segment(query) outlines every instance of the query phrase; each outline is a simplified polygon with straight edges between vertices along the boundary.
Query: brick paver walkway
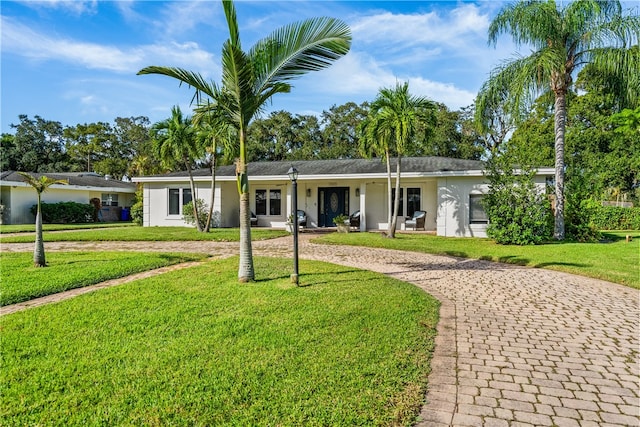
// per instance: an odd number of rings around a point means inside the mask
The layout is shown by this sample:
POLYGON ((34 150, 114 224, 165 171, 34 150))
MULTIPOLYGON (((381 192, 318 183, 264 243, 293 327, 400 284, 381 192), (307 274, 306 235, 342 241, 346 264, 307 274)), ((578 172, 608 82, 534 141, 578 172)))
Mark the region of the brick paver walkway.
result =
MULTIPOLYGON (((420 426, 640 426, 640 295, 638 291, 611 283, 547 270, 524 268, 480 261, 388 250, 318 245, 309 242, 309 235, 302 234, 300 241, 300 258, 319 260, 377 271, 412 283, 438 298, 442 303, 426 405, 422 408, 420 426)), ((237 253, 238 243, 190 242, 185 246, 179 242, 117 243, 120 250, 195 250, 219 257, 237 253)), ((253 243, 254 255, 291 256, 291 239, 284 238, 253 243)), ((47 250, 114 250, 108 244, 48 243, 47 250)), ((1 250, 27 250, 31 247, 4 244, 1 250)))

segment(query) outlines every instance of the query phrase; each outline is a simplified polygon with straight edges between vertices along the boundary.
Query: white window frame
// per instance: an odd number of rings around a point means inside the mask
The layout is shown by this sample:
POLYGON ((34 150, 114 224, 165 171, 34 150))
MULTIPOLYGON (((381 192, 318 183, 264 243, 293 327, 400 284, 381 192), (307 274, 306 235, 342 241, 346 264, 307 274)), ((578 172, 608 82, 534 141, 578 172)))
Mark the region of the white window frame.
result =
MULTIPOLYGON (((400 193, 402 198, 400 202, 399 209, 398 217, 404 217, 408 218, 408 189, 417 189, 419 192, 420 202, 420 206, 418 210, 424 210, 423 205, 423 188, 420 186, 406 185, 408 186, 400 186, 400 193)), ((392 195, 394 195, 395 191, 395 186, 392 189, 392 195)), ((392 197, 392 203, 394 203, 394 198, 392 197)))
MULTIPOLYGON (((191 188, 177 187, 167 188, 167 216, 172 217, 181 217, 183 214, 183 208, 186 203, 184 201, 184 192, 191 192, 191 188), (178 200, 178 213, 171 213, 171 201, 170 199, 172 190, 178 190, 179 199, 178 200)), ((193 194, 192 197, 190 201, 194 200, 193 199, 193 194)))
POLYGON ((266 186, 264 187, 254 189, 254 213, 258 216, 265 217, 269 216, 274 217, 282 217, 287 207, 283 205, 283 191, 281 187, 277 186, 266 186), (280 214, 271 214, 271 191, 278 191, 280 194, 280 214), (266 213, 257 213, 256 194, 261 191, 267 192, 266 193, 265 201, 266 205, 266 213))
POLYGON ((483 205, 482 206, 482 201, 486 195, 482 193, 478 193, 474 192, 469 194, 468 215, 469 224, 488 224, 489 220, 483 205), (472 199, 476 199, 482 208, 484 214, 484 218, 480 219, 474 219, 473 214, 472 203, 472 199))
POLYGON ((112 193, 101 193, 101 207, 115 207, 119 206, 118 194, 112 193))

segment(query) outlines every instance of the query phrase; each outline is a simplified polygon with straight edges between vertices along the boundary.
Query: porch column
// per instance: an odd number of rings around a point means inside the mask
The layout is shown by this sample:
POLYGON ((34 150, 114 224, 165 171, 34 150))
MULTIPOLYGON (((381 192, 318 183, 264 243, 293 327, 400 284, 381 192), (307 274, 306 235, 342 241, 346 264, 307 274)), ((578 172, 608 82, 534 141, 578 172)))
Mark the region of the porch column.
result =
POLYGON ((359 206, 360 212, 360 231, 367 231, 366 220, 366 183, 361 183, 359 189, 360 195, 359 199, 360 208, 359 206))

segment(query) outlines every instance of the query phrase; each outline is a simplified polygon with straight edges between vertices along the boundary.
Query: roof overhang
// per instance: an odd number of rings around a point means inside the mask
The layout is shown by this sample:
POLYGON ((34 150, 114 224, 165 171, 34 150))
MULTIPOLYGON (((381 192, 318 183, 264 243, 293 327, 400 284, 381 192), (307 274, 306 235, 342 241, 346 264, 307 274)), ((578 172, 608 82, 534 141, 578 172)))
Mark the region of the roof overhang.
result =
MULTIPOLYGON (((85 186, 62 184, 54 184, 49 187, 49 189, 78 191, 87 191, 107 193, 129 193, 133 194, 137 191, 135 187, 128 188, 116 187, 107 187, 85 186)), ((34 188, 25 182, 15 181, 0 181, 0 186, 16 188, 34 188)))

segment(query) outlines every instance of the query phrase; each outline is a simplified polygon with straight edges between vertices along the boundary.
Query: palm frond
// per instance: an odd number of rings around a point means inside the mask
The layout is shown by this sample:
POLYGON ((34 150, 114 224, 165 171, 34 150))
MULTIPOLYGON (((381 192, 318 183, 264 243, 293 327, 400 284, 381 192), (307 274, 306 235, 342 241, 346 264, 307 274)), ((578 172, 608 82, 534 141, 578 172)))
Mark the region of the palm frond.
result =
MULTIPOLYGON (((300 76, 310 71, 316 71, 326 68, 349 51, 351 44, 351 33, 347 24, 335 18, 322 17, 308 19, 279 28, 269 36, 255 44, 248 54, 254 66, 256 81, 255 89, 257 93, 273 88, 272 84, 287 82, 300 76)), ((275 86, 281 88, 284 86, 275 86)))
POLYGON ((40 194, 48 189, 51 185, 58 184, 66 185, 70 181, 63 179, 56 179, 45 176, 47 175, 42 175, 38 177, 25 172, 18 172, 25 180, 27 184, 28 184, 34 188, 38 194, 40 194))
POLYGON ((174 78, 185 84, 197 90, 191 102, 200 102, 200 92, 212 97, 215 90, 215 83, 206 81, 201 74, 176 67, 152 66, 148 66, 138 71, 137 75, 154 74, 163 75, 174 78))

